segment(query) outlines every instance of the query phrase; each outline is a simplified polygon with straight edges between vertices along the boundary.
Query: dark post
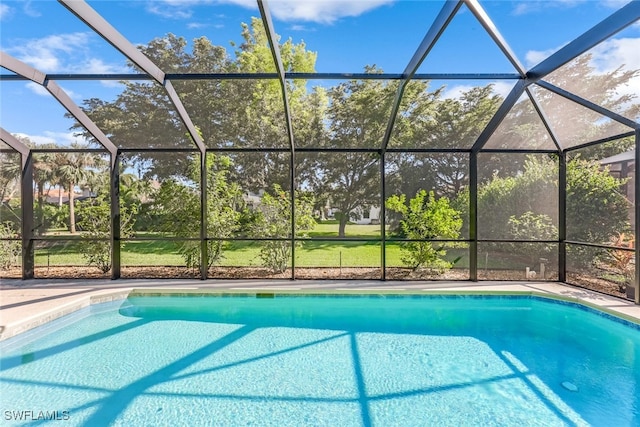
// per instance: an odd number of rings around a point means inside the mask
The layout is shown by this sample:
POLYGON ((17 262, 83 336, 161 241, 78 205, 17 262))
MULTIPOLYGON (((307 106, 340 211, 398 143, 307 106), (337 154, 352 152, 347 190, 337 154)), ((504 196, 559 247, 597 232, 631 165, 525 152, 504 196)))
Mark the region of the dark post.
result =
POLYGON ((200 270, 201 280, 206 280, 208 277, 208 255, 207 232, 208 228, 207 211, 207 166, 206 151, 200 151, 200 205, 201 203, 200 212, 201 219, 200 224, 200 270))
POLYGON ((290 181, 291 213, 290 217, 291 225, 291 280, 295 280, 295 262, 296 250, 295 252, 296 244, 296 231, 295 222, 296 218, 295 201, 296 180, 295 179, 295 150, 291 148, 290 155, 290 181))
POLYGON ((22 248, 22 279, 34 279, 34 243, 33 239, 34 225, 33 194, 33 158, 31 152, 22 155, 21 192, 22 248))
POLYGON ((381 237, 381 280, 386 281, 386 210, 385 206, 386 194, 385 167, 386 169, 386 152, 381 152, 380 159, 380 165, 381 187, 380 215, 381 237))
POLYGON ((477 227, 478 223, 477 218, 477 206, 478 178, 477 151, 471 151, 469 161, 470 161, 469 174, 469 192, 470 196, 469 201, 469 237, 470 241, 469 264, 470 281, 478 281, 477 263, 478 243, 478 238, 477 227))
POLYGON ((116 154, 111 153, 110 190, 111 226, 110 240, 112 268, 111 266, 111 280, 119 279, 121 275, 121 226, 120 203, 119 192, 120 178, 119 174, 120 170, 120 154, 117 150, 116 154))
POLYGON ((561 283, 566 281, 566 214, 566 189, 567 185, 566 178, 566 152, 560 152, 559 157, 558 194, 559 195, 558 204, 559 208, 558 229, 559 248, 558 257, 558 279, 561 283))
POLYGON ((635 222, 634 226, 635 236, 635 276, 634 280, 635 298, 635 304, 640 304, 640 252, 638 248, 638 239, 640 235, 640 208, 639 204, 640 200, 640 179, 638 173, 638 168, 640 164, 640 129, 635 129, 635 159, 634 188, 635 222))

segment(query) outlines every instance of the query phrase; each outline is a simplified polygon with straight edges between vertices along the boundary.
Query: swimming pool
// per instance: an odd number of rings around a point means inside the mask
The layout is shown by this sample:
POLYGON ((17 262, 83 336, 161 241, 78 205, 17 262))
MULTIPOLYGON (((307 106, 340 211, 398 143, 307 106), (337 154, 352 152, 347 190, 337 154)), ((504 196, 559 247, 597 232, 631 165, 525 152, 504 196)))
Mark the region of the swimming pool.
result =
POLYGON ((441 295, 296 295, 265 293, 240 295, 134 296, 122 301, 95 305, 35 330, 0 343, 1 424, 40 424, 36 417, 67 419, 62 425, 220 425, 329 426, 494 425, 640 425, 640 329, 636 325, 574 303, 533 296, 441 295))

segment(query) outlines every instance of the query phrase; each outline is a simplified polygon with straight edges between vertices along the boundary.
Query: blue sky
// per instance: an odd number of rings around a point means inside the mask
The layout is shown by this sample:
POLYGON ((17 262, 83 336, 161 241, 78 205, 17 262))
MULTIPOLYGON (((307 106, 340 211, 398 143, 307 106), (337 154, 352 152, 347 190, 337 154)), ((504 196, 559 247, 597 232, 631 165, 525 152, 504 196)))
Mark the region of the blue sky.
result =
MULTIPOLYGON (((361 72, 365 65, 375 64, 386 72, 397 73, 402 72, 442 6, 443 1, 343 0, 308 1, 304 0, 274 0, 269 3, 276 32, 284 38, 306 43, 307 49, 318 52, 317 72, 361 72)), ((0 4, 0 44, 2 50, 46 73, 109 73, 130 72, 125 65, 125 58, 56 1, 5 1, 0 4)), ((240 41, 240 23, 260 14, 253 0, 138 0, 125 2, 113 1, 91 1, 87 2, 134 44, 143 44, 170 32, 190 40, 203 35, 232 52, 230 41, 240 41)), ((615 0, 603 1, 557 0, 553 1, 481 1, 482 5, 523 65, 528 69, 626 3, 615 0)), ((511 66, 464 5, 418 72, 459 73, 515 72, 511 66)), ((34 141, 67 144, 74 139, 69 130, 70 120, 62 118, 65 110, 41 88, 34 84, 2 81, 0 85, 0 122, 7 131, 28 135, 34 141)), ((640 69, 640 25, 635 24, 597 48, 597 68, 606 71, 623 64, 632 69, 640 69)), ((83 99, 95 97, 111 100, 122 88, 115 82, 79 82, 60 81, 61 85, 79 105, 83 99)), ((449 82, 448 96, 453 96, 475 82, 449 82)), ((497 82, 496 91, 504 93, 512 86, 512 82, 497 82)), ((628 89, 640 94, 640 83, 628 89)))

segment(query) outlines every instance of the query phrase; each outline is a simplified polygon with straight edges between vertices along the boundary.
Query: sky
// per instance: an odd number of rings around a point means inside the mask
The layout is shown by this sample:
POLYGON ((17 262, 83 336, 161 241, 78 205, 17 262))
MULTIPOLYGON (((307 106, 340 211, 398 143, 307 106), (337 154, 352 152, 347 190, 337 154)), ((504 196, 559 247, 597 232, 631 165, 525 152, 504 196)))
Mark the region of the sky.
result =
MULTIPOLYGON (((399 73, 403 71, 443 5, 444 1, 367 0, 271 0, 269 4, 276 32, 285 40, 291 38, 296 44, 304 41, 307 49, 318 53, 316 72, 363 72, 365 65, 375 65, 388 73, 399 73)), ((0 5, 0 49, 45 73, 130 73, 123 55, 91 30, 57 2, 4 0, 0 5)), ((136 46, 171 33, 191 40, 203 36, 234 54, 233 42, 240 43, 241 24, 260 14, 254 0, 136 0, 123 2, 111 1, 87 1, 90 5, 136 46)), ((626 3, 618 0, 479 1, 523 66, 529 69, 626 3)), ((463 6, 419 69, 418 73, 515 73, 514 69, 470 12, 463 6)), ((67 145, 72 141, 81 141, 69 129, 73 121, 63 118, 65 110, 41 87, 33 83, 0 80, 0 122, 2 127, 14 134, 22 134, 39 143, 50 142, 67 145)), ((623 64, 627 69, 640 70, 640 23, 636 23, 594 49, 596 69, 608 72, 623 64)), ((123 89, 118 82, 85 81, 81 82, 59 81, 60 85, 78 105, 90 98, 112 99, 123 89)), ((455 97, 464 90, 487 81, 449 81, 434 83, 447 85, 446 96, 455 97)), ((513 81, 494 81, 494 90, 504 96, 513 85, 513 81)), ((640 79, 636 79, 627 91, 640 95, 640 79)), ((3 68, 0 73, 11 74, 3 68)))

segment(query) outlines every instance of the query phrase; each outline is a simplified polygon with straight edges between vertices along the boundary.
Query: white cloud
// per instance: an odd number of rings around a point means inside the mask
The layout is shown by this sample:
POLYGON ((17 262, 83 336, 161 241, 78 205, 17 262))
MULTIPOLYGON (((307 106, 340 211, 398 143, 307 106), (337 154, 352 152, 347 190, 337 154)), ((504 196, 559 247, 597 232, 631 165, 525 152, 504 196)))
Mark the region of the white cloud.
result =
MULTIPOLYGON (((29 82, 24 85, 30 90, 30 91, 39 96, 51 97, 52 101, 54 99, 52 94, 43 86, 34 82, 29 82)), ((80 96, 74 92, 66 88, 62 87, 62 89, 66 94, 68 96, 72 99, 81 100, 80 96)))
POLYGON ((57 34, 38 39, 30 39, 20 45, 15 45, 6 50, 11 54, 22 61, 45 73, 63 72, 76 73, 111 73, 128 72, 126 66, 105 63, 102 59, 92 56, 96 50, 91 42, 98 36, 89 32, 76 32, 78 33, 57 34))
MULTIPOLYGON (((442 97, 446 99, 459 99, 464 93, 469 91, 479 86, 477 85, 462 85, 447 86, 444 91, 442 97)), ((514 81, 494 81, 492 82, 487 82, 483 86, 491 84, 493 85, 493 92, 498 95, 504 98, 509 94, 514 85, 514 81)))
MULTIPOLYGON (((275 18, 285 21, 303 21, 330 24, 344 17, 358 16, 376 8, 393 3, 398 0, 274 0, 269 3, 270 11, 275 18)), ((257 4, 255 0, 159 0, 148 2, 147 10, 151 13, 169 18, 182 19, 190 18, 194 14, 192 7, 204 4, 230 4, 253 10, 257 10, 257 4)))
POLYGON ((257 2, 254 0, 152 0, 147 2, 146 10, 150 13, 166 18, 175 19, 190 19, 194 14, 193 7, 205 4, 233 4, 250 9, 257 9, 257 2))
POLYGON ((442 97, 446 99, 459 99, 463 93, 468 91, 476 87, 472 85, 457 85, 455 86, 446 87, 444 93, 443 91, 442 97))
POLYGON ((147 11, 152 14, 160 16, 165 18, 180 19, 188 19, 192 17, 192 11, 184 6, 182 5, 175 6, 170 4, 166 5, 153 3, 149 3, 147 7, 147 11))
POLYGON ((297 24, 293 24, 295 25, 292 25, 288 28, 292 31, 314 31, 314 29, 307 27, 303 25, 297 24))
POLYGON ((204 28, 208 25, 201 23, 196 22, 192 22, 187 24, 187 28, 190 29, 197 29, 204 28))
POLYGON ((277 18, 284 21, 292 21, 296 20, 330 24, 341 18, 358 16, 376 8, 386 5, 392 4, 395 0, 316 0, 310 1, 288 0, 275 0, 270 3, 272 15, 277 18))
MULTIPOLYGON (((517 6, 514 8, 512 13, 515 15, 521 15, 540 12, 545 10, 554 8, 555 9, 561 8, 568 9, 582 5, 586 3, 592 3, 592 0, 555 0, 551 1, 547 0, 532 0, 525 2, 518 2, 517 6)), ((631 0, 603 0, 598 3, 599 6, 603 6, 612 9, 619 9, 631 0)))
POLYGON ((624 64, 624 69, 636 70, 640 70, 640 38, 623 38, 615 39, 615 38, 604 42, 595 47, 591 52, 593 53, 593 59, 592 63, 598 72, 606 72, 614 70, 624 64))
POLYGON ((555 48, 549 49, 542 51, 531 50, 526 52, 525 57, 525 67, 530 68, 538 64, 560 49, 566 45, 566 43, 562 45, 555 48))
POLYGON ((2 3, 4 4, 0 4, 0 21, 6 19, 13 13, 13 9, 6 4, 2 3))
POLYGON ((15 136, 23 138, 27 138, 35 143, 39 145, 48 144, 55 144, 65 146, 69 146, 75 142, 84 145, 90 144, 88 140, 82 136, 78 136, 73 132, 64 132, 44 131, 43 134, 34 134, 16 133, 15 136))
POLYGON ((34 82, 29 82, 24 85, 28 88, 27 89, 39 96, 43 96, 48 97, 52 96, 43 86, 34 82))
POLYGON ((592 50, 593 56, 592 64, 597 73, 605 73, 613 71, 622 66, 622 70, 635 71, 639 74, 629 80, 626 84, 617 88, 617 93, 622 96, 629 95, 635 99, 631 103, 639 103, 640 85, 640 38, 621 38, 619 39, 611 39, 600 44, 592 50))
POLYGON ((504 98, 510 93, 514 86, 514 82, 512 81, 495 81, 497 82, 492 82, 493 86, 493 91, 497 94, 504 98))

